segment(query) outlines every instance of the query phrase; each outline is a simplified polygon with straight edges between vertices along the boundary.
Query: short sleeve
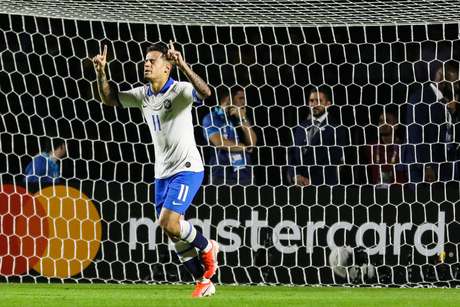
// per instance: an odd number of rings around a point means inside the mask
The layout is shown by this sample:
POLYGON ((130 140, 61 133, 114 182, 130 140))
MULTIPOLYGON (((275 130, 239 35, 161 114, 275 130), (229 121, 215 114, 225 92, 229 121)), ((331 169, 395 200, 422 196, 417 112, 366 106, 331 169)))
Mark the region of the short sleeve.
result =
POLYGON ((182 93, 185 98, 192 103, 196 105, 200 105, 203 103, 203 99, 195 89, 191 83, 187 82, 182 82, 183 86, 183 91, 182 93))
POLYGON ((39 181, 39 177, 45 176, 46 174, 47 165, 47 161, 44 157, 40 156, 36 156, 26 167, 25 172, 26 177, 26 181, 30 183, 37 182, 39 181))
POLYGON ((212 118, 211 113, 204 117, 202 122, 203 128, 204 137, 208 140, 213 135, 220 132, 218 127, 212 122, 212 118))
POLYGON ((127 91, 121 91, 118 93, 118 97, 119 101, 123 107, 134 107, 141 108, 144 96, 144 87, 140 86, 127 91))

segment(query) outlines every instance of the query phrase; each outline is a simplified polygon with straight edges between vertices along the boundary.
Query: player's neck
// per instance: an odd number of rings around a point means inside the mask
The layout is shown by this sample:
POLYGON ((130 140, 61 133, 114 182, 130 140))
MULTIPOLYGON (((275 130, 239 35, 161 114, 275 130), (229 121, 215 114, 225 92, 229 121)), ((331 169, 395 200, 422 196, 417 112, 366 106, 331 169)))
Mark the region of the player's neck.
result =
POLYGON ((158 94, 167 82, 169 78, 170 77, 168 77, 157 80, 151 80, 150 83, 151 88, 154 93, 154 94, 158 94))

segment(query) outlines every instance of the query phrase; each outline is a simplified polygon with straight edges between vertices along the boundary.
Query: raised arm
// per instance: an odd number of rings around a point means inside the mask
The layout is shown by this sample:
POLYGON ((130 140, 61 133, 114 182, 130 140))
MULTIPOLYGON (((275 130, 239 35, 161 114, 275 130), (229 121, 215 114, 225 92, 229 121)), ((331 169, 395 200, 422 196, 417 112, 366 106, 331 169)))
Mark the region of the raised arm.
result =
POLYGON ((203 79, 194 72, 192 70, 188 64, 184 60, 180 52, 174 49, 174 45, 172 41, 170 41, 168 46, 169 48, 167 58, 170 62, 178 67, 186 76, 200 96, 203 98, 209 97, 211 95, 211 91, 209 87, 203 79))
POLYGON ((99 94, 102 101, 105 105, 114 106, 118 106, 118 101, 115 95, 111 89, 107 79, 105 69, 107 61, 106 62, 107 54, 107 45, 104 45, 102 53, 97 55, 92 59, 96 74, 97 83, 98 89, 99 94))

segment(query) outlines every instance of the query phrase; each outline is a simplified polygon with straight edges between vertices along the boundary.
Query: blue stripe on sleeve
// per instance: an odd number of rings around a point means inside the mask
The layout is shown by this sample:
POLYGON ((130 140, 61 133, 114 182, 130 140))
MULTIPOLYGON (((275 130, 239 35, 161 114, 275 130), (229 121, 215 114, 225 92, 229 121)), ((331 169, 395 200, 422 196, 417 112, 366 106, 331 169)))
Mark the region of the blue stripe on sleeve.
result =
POLYGON ((198 96, 196 91, 194 88, 192 91, 193 101, 193 103, 196 105, 201 105, 203 104, 203 100, 198 96))

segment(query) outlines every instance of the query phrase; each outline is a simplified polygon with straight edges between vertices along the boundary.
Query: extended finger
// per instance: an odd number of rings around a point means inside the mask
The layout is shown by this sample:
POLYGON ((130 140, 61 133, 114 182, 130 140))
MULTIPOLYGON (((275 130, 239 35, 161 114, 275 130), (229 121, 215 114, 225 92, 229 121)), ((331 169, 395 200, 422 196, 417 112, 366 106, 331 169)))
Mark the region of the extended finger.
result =
POLYGON ((103 55, 102 55, 104 59, 106 58, 107 54, 107 45, 104 45, 103 51, 103 55))
POLYGON ((173 51, 175 51, 174 45, 171 39, 169 42, 169 49, 173 51))

